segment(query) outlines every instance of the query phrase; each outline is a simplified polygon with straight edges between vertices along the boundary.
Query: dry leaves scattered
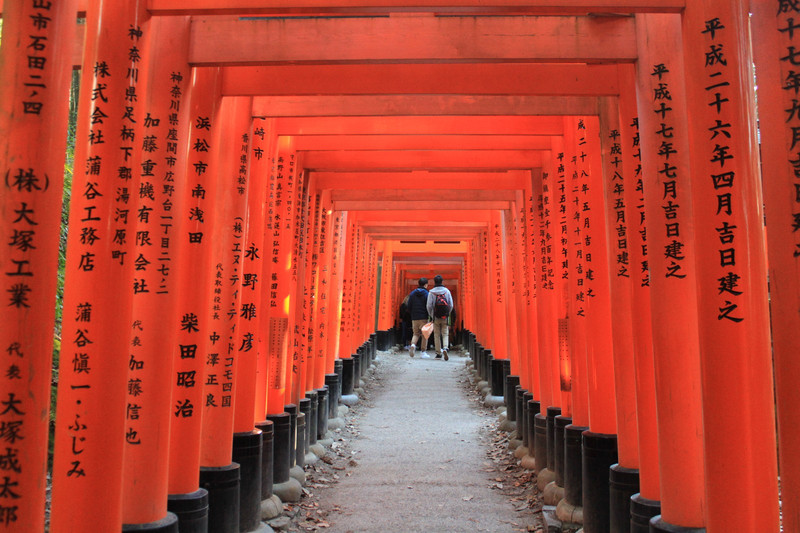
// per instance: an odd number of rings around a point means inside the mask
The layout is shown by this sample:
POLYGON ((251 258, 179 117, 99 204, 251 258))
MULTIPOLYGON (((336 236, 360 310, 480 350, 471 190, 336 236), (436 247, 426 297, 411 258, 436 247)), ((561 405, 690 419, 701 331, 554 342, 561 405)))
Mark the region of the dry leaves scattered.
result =
POLYGON ((499 430, 498 416, 494 410, 483 405, 483 399, 476 387, 477 383, 465 367, 461 382, 469 399, 478 413, 486 419, 480 432, 483 443, 486 448, 486 460, 482 463, 483 471, 487 473, 487 485, 490 489, 498 491, 509 499, 518 513, 518 522, 509 522, 515 531, 543 533, 546 531, 542 510, 543 503, 537 487, 535 473, 521 468, 518 460, 509 448, 509 434, 499 430))

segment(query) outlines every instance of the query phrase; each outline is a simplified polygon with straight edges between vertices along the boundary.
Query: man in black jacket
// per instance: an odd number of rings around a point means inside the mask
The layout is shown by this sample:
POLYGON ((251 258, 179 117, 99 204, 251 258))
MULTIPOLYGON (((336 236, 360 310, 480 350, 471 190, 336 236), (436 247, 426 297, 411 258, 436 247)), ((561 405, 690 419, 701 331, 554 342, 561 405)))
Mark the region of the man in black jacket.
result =
POLYGON ((407 307, 411 317, 413 334, 409 351, 411 357, 414 357, 417 340, 422 338, 422 350, 423 354, 427 348, 427 340, 422 334, 420 329, 424 324, 428 322, 428 314, 427 307, 428 291, 427 289, 428 279, 424 277, 419 279, 417 288, 409 294, 407 307))

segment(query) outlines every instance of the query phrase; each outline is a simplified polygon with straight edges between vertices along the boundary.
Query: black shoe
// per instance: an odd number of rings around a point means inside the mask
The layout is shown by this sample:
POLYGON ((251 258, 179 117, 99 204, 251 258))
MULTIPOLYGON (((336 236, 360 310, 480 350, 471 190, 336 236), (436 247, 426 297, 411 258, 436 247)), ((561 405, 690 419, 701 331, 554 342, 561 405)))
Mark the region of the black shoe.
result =
POLYGON ((435 359, 441 359, 442 357, 442 355, 441 354, 437 354, 435 357, 435 359))

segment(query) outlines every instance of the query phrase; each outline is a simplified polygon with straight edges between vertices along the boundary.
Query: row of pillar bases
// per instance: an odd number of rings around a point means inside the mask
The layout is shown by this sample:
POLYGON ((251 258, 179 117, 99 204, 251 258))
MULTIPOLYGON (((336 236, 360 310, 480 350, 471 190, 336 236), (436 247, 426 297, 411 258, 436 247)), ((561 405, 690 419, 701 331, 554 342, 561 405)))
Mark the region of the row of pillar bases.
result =
POLYGON ((354 396, 363 376, 376 358, 377 350, 377 335, 372 334, 351 358, 337 359, 334 364, 334 373, 325 375, 325 386, 307 393, 298 403, 285 405, 282 413, 267 415, 266 420, 256 423, 252 431, 233 434, 232 464, 215 467, 200 467, 200 488, 193 493, 169 495, 167 516, 156 522, 145 524, 125 524, 122 531, 145 531, 157 533, 220 533, 265 532, 271 530, 262 520, 278 517, 282 511, 282 501, 299 501, 304 480, 303 465, 311 463, 326 452, 323 443, 330 444, 329 432, 335 419, 340 428, 339 416, 340 399, 346 395, 354 396))
POLYGON ((495 359, 490 350, 481 345, 474 333, 466 331, 464 341, 470 356, 470 364, 477 380, 477 386, 485 394, 485 405, 496 408, 497 400, 492 396, 500 396, 505 409, 501 416, 501 428, 511 429, 510 445, 523 468, 536 471, 538 488, 544 493, 545 509, 565 525, 582 525, 584 533, 692 533, 699 530, 674 526, 663 521, 660 516, 660 502, 646 499, 639 494, 639 470, 622 467, 617 462, 617 436, 592 432, 588 427, 573 425, 570 417, 562 415, 559 407, 547 406, 542 414, 542 405, 520 383, 520 377, 511 374, 510 361, 506 359, 495 359))

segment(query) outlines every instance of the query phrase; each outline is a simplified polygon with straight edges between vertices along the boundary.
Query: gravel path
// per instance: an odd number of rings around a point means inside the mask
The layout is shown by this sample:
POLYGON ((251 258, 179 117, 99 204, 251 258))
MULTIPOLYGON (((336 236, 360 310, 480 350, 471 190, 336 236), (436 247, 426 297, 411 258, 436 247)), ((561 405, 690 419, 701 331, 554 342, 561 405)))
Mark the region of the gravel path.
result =
POLYGON ((331 489, 319 493, 319 510, 327 517, 325 530, 332 533, 407 532, 491 532, 536 531, 533 515, 525 504, 514 503, 508 495, 502 493, 504 479, 498 477, 498 468, 487 455, 487 442, 491 440, 491 427, 496 424, 496 416, 470 399, 464 358, 457 352, 451 352, 450 361, 423 358, 419 354, 413 359, 404 351, 399 353, 381 352, 375 379, 379 381, 371 386, 366 405, 358 406, 353 437, 348 444, 352 467, 331 489))

